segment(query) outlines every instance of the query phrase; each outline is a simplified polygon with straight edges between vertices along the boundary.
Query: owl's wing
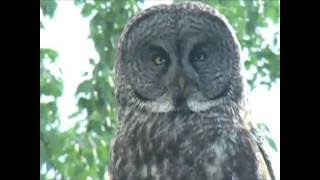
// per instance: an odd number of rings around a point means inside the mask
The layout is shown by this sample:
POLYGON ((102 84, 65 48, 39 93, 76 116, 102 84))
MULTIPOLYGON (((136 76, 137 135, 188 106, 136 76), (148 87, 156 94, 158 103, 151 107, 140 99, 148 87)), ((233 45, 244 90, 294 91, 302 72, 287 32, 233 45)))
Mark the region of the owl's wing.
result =
POLYGON ((262 155, 266 165, 267 165, 268 171, 272 179, 273 180, 275 180, 275 176, 272 166, 270 156, 264 148, 263 146, 265 143, 265 139, 260 135, 259 134, 257 130, 252 126, 251 125, 250 131, 255 140, 262 155))

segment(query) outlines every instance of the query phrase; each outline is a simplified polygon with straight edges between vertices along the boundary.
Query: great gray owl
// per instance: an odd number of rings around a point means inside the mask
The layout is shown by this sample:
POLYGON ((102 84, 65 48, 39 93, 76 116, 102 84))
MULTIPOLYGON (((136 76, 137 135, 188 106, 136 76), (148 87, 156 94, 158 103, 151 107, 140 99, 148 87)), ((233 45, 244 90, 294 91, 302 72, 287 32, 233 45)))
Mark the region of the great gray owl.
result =
POLYGON ((130 21, 125 28, 120 38, 115 69, 116 73, 116 98, 119 109, 119 128, 112 147, 112 161, 110 169, 112 180, 248 180, 261 180, 274 179, 270 163, 250 125, 246 120, 245 96, 243 79, 240 72, 240 49, 238 41, 225 17, 213 8, 205 4, 189 2, 169 5, 158 5, 145 10, 130 21))

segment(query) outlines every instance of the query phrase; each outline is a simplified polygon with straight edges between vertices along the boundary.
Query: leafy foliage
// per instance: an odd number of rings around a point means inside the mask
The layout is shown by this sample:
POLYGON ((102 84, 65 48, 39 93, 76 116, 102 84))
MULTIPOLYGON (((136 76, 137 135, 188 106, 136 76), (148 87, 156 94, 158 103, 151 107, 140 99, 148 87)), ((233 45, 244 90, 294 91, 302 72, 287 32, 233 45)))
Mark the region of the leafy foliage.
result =
MULTIPOLYGON (((57 52, 51 49, 40 49, 40 94, 41 100, 40 125, 40 157, 41 179, 86 179, 90 177, 94 179, 106 179, 105 175, 110 161, 110 144, 117 128, 117 114, 114 93, 113 67, 117 42, 121 32, 128 19, 140 11, 141 0, 96 0, 92 1, 82 0, 74 0, 74 4, 81 7, 82 17, 90 19, 90 34, 89 38, 93 40, 95 48, 99 55, 99 59, 89 59, 90 64, 94 67, 93 71, 84 73, 86 80, 79 84, 76 92, 78 111, 73 113, 69 118, 79 117, 84 114, 84 118, 78 121, 75 126, 64 132, 59 131, 59 115, 57 105, 57 99, 62 95, 63 85, 61 78, 53 73, 47 65, 54 64, 58 56, 57 52)), ((206 2, 216 7, 229 19, 231 24, 235 27, 237 35, 244 50, 248 51, 249 57, 245 63, 247 69, 256 69, 254 76, 248 81, 252 87, 262 83, 269 86, 280 77, 279 41, 279 31, 272 35, 273 41, 267 43, 259 29, 268 27, 268 20, 272 23, 279 23, 279 3, 275 1, 264 1, 263 5, 259 4, 260 1, 234 0, 206 0, 206 2)), ((53 18, 57 5, 56 0, 40 0, 40 7, 44 15, 53 18)), ((268 131, 267 127, 260 125, 259 129, 268 131)), ((270 146, 275 146, 273 140, 269 138, 270 146)), ((40 20, 40 28, 45 26, 40 20)))
MULTIPOLYGON (((56 0, 40 0, 40 10, 42 10, 43 17, 44 16, 49 16, 51 19, 54 15, 54 13, 57 7, 57 3, 56 0)), ((40 29, 44 28, 44 26, 42 22, 40 20, 40 29)))
POLYGON ((117 115, 114 94, 113 68, 115 51, 116 45, 121 32, 129 17, 136 13, 138 9, 137 2, 132 0, 128 1, 121 0, 119 1, 106 1, 84 2, 76 1, 76 4, 83 4, 81 13, 83 17, 91 17, 90 26, 90 37, 94 42, 96 51, 98 52, 100 59, 96 60, 92 59, 88 60, 94 67, 91 78, 84 81, 78 86, 76 93, 78 100, 79 111, 84 111, 87 115, 85 119, 86 123, 86 138, 92 138, 91 142, 96 148, 95 156, 89 153, 83 157, 89 158, 87 163, 90 163, 99 161, 99 163, 92 163, 97 166, 93 169, 85 169, 85 164, 78 166, 85 172, 93 171, 96 172, 90 176, 96 179, 104 179, 104 174, 110 160, 110 143, 115 131, 117 124, 117 115), (100 145, 104 143, 104 147, 100 145))
MULTIPOLYGON (((76 117, 84 112, 86 116, 83 120, 78 122, 74 127, 64 132, 59 132, 58 125, 47 131, 45 127, 54 125, 58 120, 58 116, 54 116, 51 121, 42 121, 40 146, 41 150, 41 160, 40 165, 43 170, 41 174, 41 179, 86 179, 86 177, 90 177, 94 179, 105 179, 105 173, 107 170, 110 159, 110 143, 117 125, 116 119, 116 107, 114 98, 113 65, 116 44, 121 32, 129 17, 138 12, 139 8, 136 1, 132 0, 128 1, 123 0, 115 1, 93 1, 88 2, 79 0, 75 0, 75 5, 82 5, 81 15, 91 18, 90 25, 90 38, 94 41, 96 49, 101 59, 89 59, 90 63, 94 66, 92 77, 82 82, 78 87, 76 93, 78 100, 79 111, 74 113, 71 117, 76 117), (50 170, 53 172, 51 177, 48 175, 50 170)), ((43 88, 41 88, 41 95, 45 95, 54 94, 56 98, 61 95, 61 91, 57 91, 60 83, 54 80, 56 86, 49 84, 43 84, 43 88)), ((44 49, 40 52, 41 60, 45 55, 51 59, 55 59, 57 55, 54 50, 44 49)), ((54 4, 43 1, 44 6, 41 6, 43 12, 53 16, 53 7, 47 7, 54 4)), ((46 82, 45 79, 46 75, 42 73, 40 81, 46 82)), ((47 108, 42 108, 43 114, 47 113, 51 110, 47 108)), ((50 104, 53 109, 57 110, 55 101, 50 104)), ((89 72, 83 75, 88 76, 89 72)), ((48 71, 44 67, 43 71, 48 71)))
POLYGON ((40 0, 40 7, 42 10, 44 16, 47 16, 48 15, 51 19, 54 15, 54 13, 57 7, 57 3, 56 0, 40 0))
MULTIPOLYGON (((59 54, 54 50, 46 48, 42 48, 40 51, 40 170, 42 170, 42 174, 40 171, 40 178, 44 180, 49 178, 45 175, 51 170, 62 169, 62 165, 57 160, 57 154, 59 154, 55 152, 60 152, 60 140, 63 135, 59 133, 58 128, 60 123, 58 110, 57 103, 58 98, 62 95, 63 89, 63 83, 62 79, 58 75, 53 73, 49 66, 54 64, 59 54)), ((56 1, 52 0, 40 0, 40 8, 44 16, 48 16, 52 18, 56 9, 57 5, 56 1)), ((44 24, 40 21, 40 29, 44 28, 44 24)))
MULTIPOLYGON (((40 49, 40 168, 46 166, 48 170, 52 168, 59 168, 59 167, 54 158, 55 153, 52 152, 59 151, 58 147, 56 143, 59 139, 60 134, 58 133, 59 117, 57 103, 57 98, 62 95, 63 85, 61 78, 53 74, 47 65, 54 63, 58 55, 57 52, 51 49, 40 49)), ((41 179, 46 179, 45 176, 41 175, 41 179)))

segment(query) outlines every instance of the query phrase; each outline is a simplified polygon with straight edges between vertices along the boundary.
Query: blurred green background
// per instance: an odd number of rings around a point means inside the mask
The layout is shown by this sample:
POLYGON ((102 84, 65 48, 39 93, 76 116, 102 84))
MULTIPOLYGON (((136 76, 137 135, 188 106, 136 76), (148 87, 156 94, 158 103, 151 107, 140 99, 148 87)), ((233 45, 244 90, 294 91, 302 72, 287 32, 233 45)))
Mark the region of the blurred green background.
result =
MULTIPOLYGON (((77 87, 75 95, 77 99, 77 111, 71 113, 70 119, 81 116, 82 121, 77 121, 72 127, 62 131, 58 102, 64 91, 65 84, 61 75, 63 72, 54 73, 51 67, 56 65, 60 53, 53 48, 40 48, 40 169, 41 179, 73 179, 77 180, 98 179, 107 179, 107 171, 110 160, 110 144, 117 127, 117 116, 114 95, 113 66, 118 37, 129 18, 141 11, 145 4, 153 2, 140 0, 97 0, 93 1, 79 0, 70 0, 76 8, 80 8, 83 19, 89 20, 90 38, 93 42, 98 56, 94 59, 87 59, 91 65, 91 71, 83 74, 84 79, 77 87)), ((247 74, 247 81, 251 91, 255 88, 261 86, 272 87, 275 83, 279 83, 280 75, 280 31, 279 0, 202 0, 215 7, 227 17, 234 28, 241 44, 244 55, 244 63, 247 74), (267 39, 263 34, 271 28, 276 29, 271 33, 267 39)), ((54 20, 56 10, 62 3, 55 0, 40 0, 40 11, 43 17, 54 20)), ((268 141, 270 146, 275 151, 279 151, 273 139, 269 134, 270 130, 266 124, 260 123, 256 125, 268 141)), ((40 19, 40 31, 46 31, 46 23, 40 19)))

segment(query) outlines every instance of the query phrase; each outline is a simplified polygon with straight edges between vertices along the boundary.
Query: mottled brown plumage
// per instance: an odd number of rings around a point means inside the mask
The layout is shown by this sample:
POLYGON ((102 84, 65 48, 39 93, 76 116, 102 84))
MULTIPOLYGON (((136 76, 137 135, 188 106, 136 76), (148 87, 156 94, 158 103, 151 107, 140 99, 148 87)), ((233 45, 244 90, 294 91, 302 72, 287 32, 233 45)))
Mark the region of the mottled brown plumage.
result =
POLYGON ((113 180, 218 180, 222 179, 263 180, 274 178, 270 164, 246 116, 247 112, 245 104, 243 81, 240 71, 240 48, 236 37, 226 19, 216 10, 206 5, 199 3, 182 3, 178 4, 156 6, 146 10, 129 21, 120 39, 116 64, 116 97, 119 108, 119 129, 112 148, 112 163, 109 171, 113 180))

